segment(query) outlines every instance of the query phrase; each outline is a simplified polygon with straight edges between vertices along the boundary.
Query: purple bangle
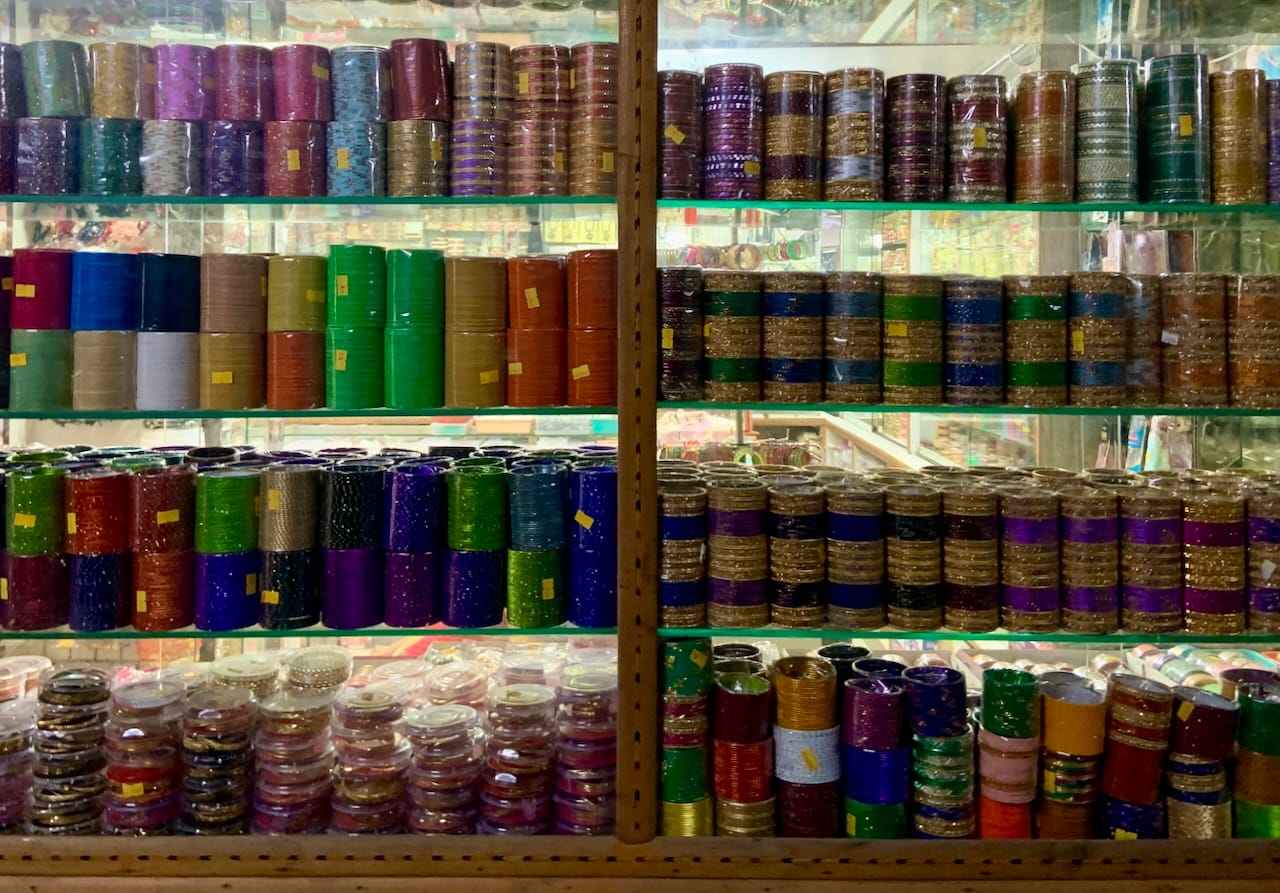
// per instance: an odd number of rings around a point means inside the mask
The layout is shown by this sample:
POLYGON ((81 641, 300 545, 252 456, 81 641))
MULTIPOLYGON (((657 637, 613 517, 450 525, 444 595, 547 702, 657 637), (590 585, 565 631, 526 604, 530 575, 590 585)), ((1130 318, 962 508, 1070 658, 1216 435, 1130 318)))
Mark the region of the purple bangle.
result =
POLYGON ((1182 521, 1176 518, 1151 520, 1124 518, 1121 525, 1123 540, 1136 545, 1173 545, 1182 543, 1182 521))
POLYGON ((1248 519, 1248 534, 1250 542, 1275 544, 1280 542, 1280 519, 1253 517, 1248 519))
POLYGON ((1184 591, 1185 606, 1187 611, 1206 614, 1229 614, 1244 613, 1246 609, 1246 594, 1244 589, 1224 590, 1213 590, 1187 587, 1184 591))
POLYGON ((393 627, 408 628, 425 626, 439 620, 440 589, 442 566, 440 552, 392 552, 385 552, 384 617, 386 624, 393 627))
POLYGON ((756 606, 767 604, 767 579, 746 581, 728 580, 708 576, 707 581, 708 601, 714 604, 739 607, 756 606))
POLYGON ((324 625, 332 629, 359 629, 374 626, 383 621, 383 596, 384 556, 381 548, 372 547, 359 549, 345 550, 322 549, 324 574, 323 619, 324 625))
POLYGON ((1184 543, 1188 546, 1225 547, 1244 546, 1246 541, 1245 525, 1239 522, 1217 522, 1183 521, 1184 543))
POLYGON ((1058 587, 1019 587, 1002 585, 1001 590, 1002 601, 1005 608, 1022 612, 1050 612, 1060 610, 1060 596, 1058 587))
POLYGON ((1270 613, 1280 613, 1280 588, 1253 588, 1250 592, 1250 610, 1257 612, 1270 613))
POLYGON ((1002 518, 1002 538, 1007 542, 1024 545, 1044 545, 1056 543, 1059 539, 1059 526, 1057 518, 1047 519, 1006 518, 1002 518))
POLYGON ((1115 543, 1117 539, 1118 522, 1116 518, 1079 518, 1063 517, 1062 534, 1063 540, 1072 542, 1098 544, 1105 543, 1115 543))
POLYGON ((1125 585, 1122 588, 1122 598, 1124 609, 1131 612, 1135 611, 1145 613, 1158 614, 1183 613, 1183 597, 1181 588, 1155 588, 1125 585))
POLYGON ((763 510, 757 511, 730 511, 708 508, 709 535, 745 537, 765 536, 766 531, 766 514, 763 510))
POLYGON ((1064 609, 1073 611, 1095 613, 1115 613, 1118 608, 1118 588, 1114 586, 1104 586, 1100 587, 1066 587, 1064 593, 1064 609))

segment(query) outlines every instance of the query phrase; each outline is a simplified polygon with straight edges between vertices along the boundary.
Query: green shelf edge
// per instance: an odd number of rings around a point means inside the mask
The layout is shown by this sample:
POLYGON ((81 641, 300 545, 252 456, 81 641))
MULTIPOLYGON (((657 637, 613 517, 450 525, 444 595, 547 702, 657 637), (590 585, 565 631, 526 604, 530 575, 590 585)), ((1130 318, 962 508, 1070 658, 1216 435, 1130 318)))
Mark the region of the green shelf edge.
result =
POLYGON ((568 626, 545 628, 519 628, 504 626, 473 628, 428 627, 424 628, 395 628, 382 626, 350 630, 340 630, 317 626, 291 630, 264 629, 259 627, 225 631, 208 631, 191 628, 159 631, 140 631, 130 628, 101 631, 75 631, 65 628, 30 631, 0 631, 0 641, 103 640, 149 640, 154 639, 179 640, 305 638, 354 638, 441 637, 456 638, 475 637, 558 636, 575 637, 616 635, 617 628, 583 628, 568 626))
POLYGON ((659 401, 658 410, 682 409, 732 411, 808 412, 871 414, 892 414, 896 413, 1005 416, 1009 415, 1062 416, 1166 415, 1208 417, 1280 417, 1280 407, 1265 409, 1233 407, 1128 406, 1110 407, 1059 406, 1055 407, 1026 407, 1007 405, 919 405, 851 404, 736 403, 693 401, 659 401))
POLYGON ((190 420, 213 419, 271 419, 420 418, 440 419, 475 416, 616 416, 616 409, 612 407, 575 407, 499 407, 394 409, 386 408, 358 409, 329 409, 285 410, 262 408, 235 410, 125 410, 113 411, 41 410, 0 410, 0 420, 100 421, 115 420, 190 420))
POLYGON ((775 639, 829 639, 912 640, 942 642, 1025 642, 1107 646, 1118 646, 1138 644, 1271 644, 1280 645, 1280 635, 1248 632, 1237 635, 1205 635, 1181 632, 1159 633, 1122 632, 1103 634, 1063 632, 1016 632, 1000 631, 981 633, 948 630, 916 631, 892 629, 859 630, 823 628, 811 629, 797 629, 774 627, 752 628, 682 628, 660 627, 657 634, 660 639, 675 639, 691 637, 775 639))
POLYGON ((479 207, 510 206, 514 207, 587 205, 604 207, 617 206, 616 198, 611 196, 484 196, 464 197, 442 196, 419 197, 411 196, 343 196, 285 197, 263 196, 233 197, 209 196, 164 196, 26 195, 0 195, 0 204, 41 205, 152 205, 233 207, 252 206, 274 207, 281 206, 390 206, 479 207))
POLYGON ((658 199, 657 206, 661 209, 677 209, 790 211, 794 210, 894 212, 909 211, 1012 212, 1027 213, 1135 213, 1260 214, 1280 215, 1280 205, 1235 205, 1131 203, 974 203, 947 201, 942 202, 832 201, 796 201, 693 199, 658 199))

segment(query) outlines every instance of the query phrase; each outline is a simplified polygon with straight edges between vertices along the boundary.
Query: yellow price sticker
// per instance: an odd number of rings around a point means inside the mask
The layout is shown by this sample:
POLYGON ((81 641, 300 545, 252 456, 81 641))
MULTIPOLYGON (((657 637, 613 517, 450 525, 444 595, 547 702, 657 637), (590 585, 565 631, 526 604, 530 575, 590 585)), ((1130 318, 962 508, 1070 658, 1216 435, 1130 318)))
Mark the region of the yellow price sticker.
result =
POLYGON ((1114 830, 1113 839, 1120 840, 1137 840, 1138 836, 1137 833, 1123 829, 1118 828, 1114 830))
POLYGON ((710 338, 712 333, 712 322, 705 322, 703 329, 703 335, 704 339, 710 338))
POLYGON ((15 285, 15 296, 19 298, 36 298, 36 288, 35 284, 30 284, 24 283, 15 285))
POLYGON ((987 130, 985 126, 979 125, 974 128, 973 140, 975 149, 986 149, 988 145, 987 130))
POLYGON ((8 599, 8 582, 7 578, 0 577, 0 600, 7 601, 8 599))
POLYGON ((1072 334, 1072 350, 1076 353, 1082 353, 1084 350, 1084 331, 1074 331, 1072 334))
POLYGON ((343 349, 335 349, 333 357, 333 366, 336 371, 346 371, 347 365, 348 352, 343 349))
POLYGON ((908 337, 908 324, 904 322, 888 322, 885 327, 887 337, 908 337))
POLYGON ((350 170, 350 149, 345 147, 336 149, 336 163, 339 170, 350 170))
POLYGON ((615 168, 614 155, 613 151, 604 151, 602 154, 602 159, 601 166, 603 172, 610 173, 614 172, 615 168))
POLYGON ((537 287, 529 287, 524 290, 524 296, 528 309, 539 309, 540 303, 537 287))
POLYGON ((672 142, 677 145, 681 145, 686 138, 684 132, 674 124, 668 124, 664 131, 664 135, 672 142))
POLYGON ((209 91, 217 90, 218 84, 218 80, 213 77, 206 77, 202 79, 202 86, 204 90, 209 91))
POLYGON ((1194 135, 1194 120, 1192 115, 1186 114, 1182 114, 1178 116, 1179 134, 1182 137, 1189 137, 1194 135))
POLYGON ((137 590, 135 596, 135 608, 137 613, 142 614, 147 614, 147 592, 144 590, 137 590))
POLYGON ((334 289, 335 295, 340 297, 349 295, 349 279, 347 275, 336 275, 334 281, 334 289))
POLYGON ((565 171, 565 161, 563 151, 555 151, 552 156, 553 170, 558 173, 565 171))
POLYGON ((743 172, 749 176, 758 176, 761 172, 761 166, 759 162, 755 161, 747 161, 743 163, 743 172))
POLYGON ((10 367, 25 367, 27 364, 27 354, 23 353, 10 353, 10 367))
POLYGON ((584 530, 591 530, 596 520, 579 508, 574 517, 575 522, 581 526, 584 530))
POLYGON ((569 85, 571 90, 576 87, 576 68, 571 68, 569 71, 569 85))
POLYGON ((444 158, 444 152, 442 142, 438 139, 434 139, 429 141, 429 149, 432 161, 439 164, 444 158))
POLYGON ((264 590, 261 595, 261 600, 263 604, 278 605, 280 601, 280 593, 275 590, 264 590))
POLYGON ((256 595, 258 591, 258 575, 255 573, 250 573, 245 575, 245 595, 256 595))
POLYGON ((522 362, 510 362, 508 365, 508 376, 517 376, 523 374, 523 366, 522 362))
POLYGON ((571 375, 573 380, 577 381, 590 376, 590 372, 589 365, 584 364, 571 369, 571 375))
POLYGON ((549 578, 544 578, 541 582, 541 594, 543 600, 553 600, 556 594, 555 589, 555 583, 553 579, 549 578))
POLYGON ((674 331, 672 328, 664 327, 661 333, 661 345, 662 349, 670 350, 674 348, 674 331))
POLYGON ((6 291, 12 292, 14 288, 14 281, 12 277, 5 277, 0 280, 0 286, 6 291))
POLYGON ((530 79, 528 71, 523 71, 518 73, 518 92, 523 95, 527 95, 530 91, 530 79))
POLYGON ((279 511, 281 508, 281 494, 279 490, 271 487, 268 491, 268 509, 272 511, 279 511))
POLYGON ((122 795, 126 798, 135 798, 144 796, 146 791, 143 783, 125 783, 121 785, 122 795))
POLYGON ((13 526, 28 529, 32 529, 36 526, 37 520, 37 516, 33 514, 23 513, 15 513, 13 516, 13 526))
POLYGON ((856 837, 857 831, 857 819, 855 815, 851 814, 846 814, 846 835, 849 837, 856 837))
POLYGON ((1194 705, 1189 701, 1184 701, 1180 706, 1177 712, 1177 716, 1180 721, 1186 723, 1194 712, 1194 705))
POLYGON ((231 371, 215 371, 210 374, 211 384, 216 385, 229 385, 234 383, 234 373, 231 371))
POLYGON ((156 524, 161 525, 176 523, 180 520, 180 509, 158 511, 156 514, 156 524))
POLYGON ((66 515, 66 523, 67 533, 73 535, 77 533, 77 522, 76 513, 72 512, 68 512, 66 515))
POLYGON ((814 751, 810 748, 805 748, 800 755, 810 773, 815 772, 821 767, 821 762, 814 751))
POLYGON ((290 171, 301 171, 301 162, 300 151, 297 149, 288 149, 286 154, 287 156, 287 169, 290 171))
POLYGON ((483 371, 479 373, 479 380, 481 385, 497 384, 500 380, 499 370, 494 370, 483 371))
POLYGON ((1056 776, 1052 771, 1046 770, 1043 774, 1043 790, 1047 793, 1056 793, 1056 776))
POLYGON ((690 660, 700 668, 704 668, 707 662, 707 653, 699 649, 694 649, 690 654, 690 660))
POLYGON ((313 64, 311 71, 312 72, 312 76, 320 80, 328 81, 330 78, 330 69, 318 64, 313 64))
POLYGON ((310 303, 324 303, 325 299, 325 294, 322 290, 312 289, 307 289, 305 295, 306 301, 310 303))

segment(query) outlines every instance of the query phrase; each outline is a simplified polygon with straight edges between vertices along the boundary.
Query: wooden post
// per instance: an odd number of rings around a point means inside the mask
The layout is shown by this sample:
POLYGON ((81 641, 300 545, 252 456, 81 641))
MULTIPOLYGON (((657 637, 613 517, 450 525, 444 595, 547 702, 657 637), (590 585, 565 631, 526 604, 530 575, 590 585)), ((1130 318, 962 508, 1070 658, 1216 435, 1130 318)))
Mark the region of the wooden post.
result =
POLYGON ((618 597, 619 709, 617 835, 623 843, 642 843, 654 838, 658 828, 658 662, 656 438, 657 337, 656 274, 657 119, 657 0, 621 0, 619 7, 620 40, 618 153, 618 246, 619 250, 618 355, 619 490, 618 597))

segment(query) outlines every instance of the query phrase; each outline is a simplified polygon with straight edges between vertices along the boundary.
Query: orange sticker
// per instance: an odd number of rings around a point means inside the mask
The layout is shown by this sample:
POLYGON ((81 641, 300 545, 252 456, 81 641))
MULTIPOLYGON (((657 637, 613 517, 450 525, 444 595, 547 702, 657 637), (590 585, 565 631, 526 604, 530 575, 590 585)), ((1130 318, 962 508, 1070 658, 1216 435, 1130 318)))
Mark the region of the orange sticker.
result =
POLYGON ((0 288, 6 291, 12 292, 14 287, 14 281, 12 277, 4 277, 0 282, 0 288))

